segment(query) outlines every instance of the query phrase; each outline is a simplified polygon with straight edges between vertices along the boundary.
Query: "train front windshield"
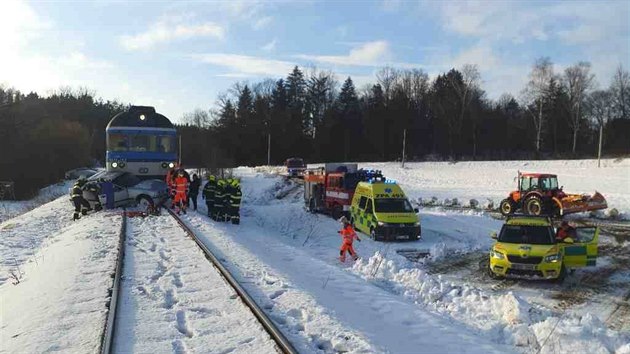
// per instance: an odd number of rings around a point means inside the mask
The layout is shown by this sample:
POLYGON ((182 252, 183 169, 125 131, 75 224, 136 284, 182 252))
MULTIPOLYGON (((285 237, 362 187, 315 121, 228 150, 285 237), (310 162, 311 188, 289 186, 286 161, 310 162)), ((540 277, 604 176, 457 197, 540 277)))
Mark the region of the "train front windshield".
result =
POLYGON ((173 153, 177 153, 177 142, 175 136, 157 135, 111 133, 107 135, 107 150, 110 151, 123 152, 127 151, 136 152, 150 152, 173 153))

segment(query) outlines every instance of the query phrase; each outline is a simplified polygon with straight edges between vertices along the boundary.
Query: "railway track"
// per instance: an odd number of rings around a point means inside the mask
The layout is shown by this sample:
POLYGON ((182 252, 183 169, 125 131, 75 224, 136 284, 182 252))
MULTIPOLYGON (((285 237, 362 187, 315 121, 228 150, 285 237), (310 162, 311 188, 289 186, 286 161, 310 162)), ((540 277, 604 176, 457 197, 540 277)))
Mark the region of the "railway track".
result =
MULTIPOLYGON (((241 301, 251 312, 276 345, 276 349, 279 353, 288 354, 294 354, 298 352, 271 320, 256 303, 230 272, 227 268, 223 266, 219 260, 199 239, 196 235, 179 217, 170 210, 167 209, 170 215, 175 219, 177 223, 202 251, 207 259, 221 275, 225 282, 233 289, 237 296, 241 301)), ((123 219, 120 233, 119 250, 113 282, 106 323, 101 338, 100 353, 105 354, 113 353, 117 323, 117 310, 121 292, 121 281, 123 272, 125 252, 127 227, 127 212, 122 212, 123 219)))

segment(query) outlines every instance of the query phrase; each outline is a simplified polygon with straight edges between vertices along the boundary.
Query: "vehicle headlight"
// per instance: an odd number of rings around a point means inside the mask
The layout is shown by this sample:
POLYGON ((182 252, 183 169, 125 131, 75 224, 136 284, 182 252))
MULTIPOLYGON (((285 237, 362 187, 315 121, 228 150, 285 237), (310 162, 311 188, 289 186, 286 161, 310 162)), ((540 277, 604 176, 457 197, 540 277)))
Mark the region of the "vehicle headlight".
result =
POLYGON ((559 254, 553 254, 545 257, 544 261, 548 263, 555 263, 560 261, 561 255, 559 254))
POLYGON ((112 162, 111 165, 113 168, 117 168, 118 167, 118 163, 116 162, 112 162))
POLYGON ((379 221, 377 222, 378 226, 385 226, 386 224, 386 223, 379 221))
POLYGON ((499 259, 503 259, 505 258, 504 254, 493 249, 492 252, 492 257, 495 258, 499 259))
POLYGON ((420 226, 420 222, 418 222, 420 221, 416 222, 415 221, 414 226, 420 226))
POLYGON ((168 165, 169 168, 174 168, 175 166, 176 165, 172 162, 171 161, 168 165))
POLYGON ((165 162, 164 161, 161 165, 162 168, 167 168, 168 166, 169 165, 165 162))

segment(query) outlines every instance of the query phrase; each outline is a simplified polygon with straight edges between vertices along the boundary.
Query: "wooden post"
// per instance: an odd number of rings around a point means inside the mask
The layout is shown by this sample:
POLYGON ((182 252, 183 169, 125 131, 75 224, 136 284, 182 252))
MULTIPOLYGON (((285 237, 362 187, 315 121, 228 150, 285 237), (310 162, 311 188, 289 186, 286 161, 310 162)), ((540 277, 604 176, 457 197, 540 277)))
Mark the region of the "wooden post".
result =
POLYGON ((405 160, 405 154, 406 136, 406 129, 404 129, 403 133, 403 137, 402 154, 402 166, 400 167, 404 168, 405 160))
POLYGON ((267 160, 267 164, 269 167, 270 163, 270 159, 271 145, 270 147, 271 141, 271 135, 269 132, 268 137, 268 143, 267 160))

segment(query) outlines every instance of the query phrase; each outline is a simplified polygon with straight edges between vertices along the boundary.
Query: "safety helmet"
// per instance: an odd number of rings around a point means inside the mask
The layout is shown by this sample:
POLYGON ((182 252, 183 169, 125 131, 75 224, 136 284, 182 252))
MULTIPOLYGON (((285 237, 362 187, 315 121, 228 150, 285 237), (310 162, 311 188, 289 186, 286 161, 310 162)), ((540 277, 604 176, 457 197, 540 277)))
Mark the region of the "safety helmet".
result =
POLYGON ((344 216, 342 216, 338 221, 343 224, 345 225, 350 223, 349 222, 348 219, 344 216))
POLYGON ((216 177, 213 175, 209 175, 208 178, 209 181, 216 181, 216 177))
POLYGON ((181 169, 179 170, 178 170, 177 174, 183 176, 185 173, 186 172, 182 169, 181 169))
POLYGON ((232 186, 237 187, 238 187, 239 183, 238 180, 233 180, 231 183, 232 186))

